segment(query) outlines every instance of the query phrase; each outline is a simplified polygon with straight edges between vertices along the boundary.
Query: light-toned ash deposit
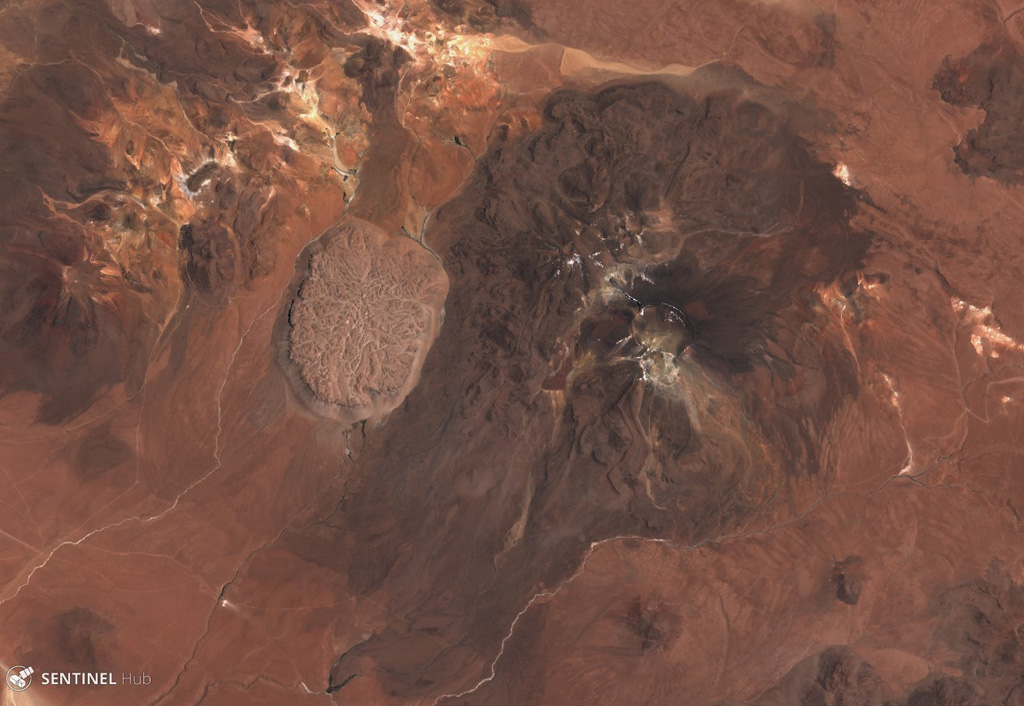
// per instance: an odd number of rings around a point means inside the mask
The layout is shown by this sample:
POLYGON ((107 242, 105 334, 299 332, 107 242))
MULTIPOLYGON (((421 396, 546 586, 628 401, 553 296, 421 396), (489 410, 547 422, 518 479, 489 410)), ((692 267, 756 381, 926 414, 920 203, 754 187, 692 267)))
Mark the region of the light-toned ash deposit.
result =
POLYGON ((417 380, 427 350, 437 334, 448 282, 439 263, 419 244, 406 237, 389 238, 383 230, 366 222, 349 221, 322 234, 305 259, 306 272, 289 310, 289 361, 296 366, 299 376, 318 401, 338 408, 353 421, 380 417, 399 405, 417 380))

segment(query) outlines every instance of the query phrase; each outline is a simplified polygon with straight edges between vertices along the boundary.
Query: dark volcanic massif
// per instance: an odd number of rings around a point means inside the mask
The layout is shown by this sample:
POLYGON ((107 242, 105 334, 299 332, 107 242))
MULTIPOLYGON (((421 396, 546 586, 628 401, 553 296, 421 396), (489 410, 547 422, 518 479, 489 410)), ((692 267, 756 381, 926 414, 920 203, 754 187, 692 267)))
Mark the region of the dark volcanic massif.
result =
POLYGON ((963 58, 946 57, 941 68, 936 74, 933 87, 941 92, 943 101, 958 107, 975 106, 985 111, 985 119, 978 127, 968 132, 955 149, 956 164, 968 175, 990 177, 1009 184, 1020 184, 1024 179, 1024 145, 1022 135, 1021 103, 1024 90, 1024 61, 1017 46, 1008 40, 985 43, 963 58))
POLYGON ((152 682, 108 688, 0 686, 3 705, 472 704, 639 704, 951 706, 1022 703, 1024 684, 1020 366, 1023 361, 1021 71, 1024 13, 995 4, 757 3, 576 3, 569 0, 218 2, 36 0, 0 8, 0 292, 0 466, 7 490, 0 498, 0 670, 146 672, 152 682))
POLYGON ((388 608, 398 621, 346 655, 331 672, 338 684, 371 658, 387 688, 409 698, 421 696, 493 645, 538 587, 555 587, 574 572, 591 544, 622 535, 653 537, 690 544, 739 528, 745 519, 785 495, 785 475, 819 474, 821 435, 835 412, 857 389, 856 364, 814 292, 858 267, 870 237, 849 227, 854 194, 809 154, 784 117, 735 90, 695 97, 657 83, 612 86, 593 93, 562 91, 545 103, 542 128, 515 142, 496 138, 460 197, 440 210, 425 236, 452 279, 444 327, 404 408, 367 439, 343 504, 313 535, 317 541, 350 548, 354 561, 343 569, 355 594, 384 592, 390 584, 417 588, 389 599, 388 608), (608 350, 597 350, 579 328, 611 307, 632 306, 636 318, 640 304, 667 305, 691 320, 695 333, 686 352, 660 350, 627 333, 608 350), (544 384, 563 368, 559 383, 544 384))

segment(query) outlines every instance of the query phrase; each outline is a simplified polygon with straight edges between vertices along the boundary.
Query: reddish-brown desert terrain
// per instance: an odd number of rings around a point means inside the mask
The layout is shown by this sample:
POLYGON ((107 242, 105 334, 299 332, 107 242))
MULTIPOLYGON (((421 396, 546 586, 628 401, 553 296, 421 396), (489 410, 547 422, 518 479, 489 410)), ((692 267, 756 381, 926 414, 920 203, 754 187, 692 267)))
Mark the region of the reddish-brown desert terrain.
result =
POLYGON ((794 0, 256 0, 11 0, 0 7, 0 655, 0 706, 456 706, 1023 706, 1024 698, 1024 7, 989 0, 938 3, 794 0))

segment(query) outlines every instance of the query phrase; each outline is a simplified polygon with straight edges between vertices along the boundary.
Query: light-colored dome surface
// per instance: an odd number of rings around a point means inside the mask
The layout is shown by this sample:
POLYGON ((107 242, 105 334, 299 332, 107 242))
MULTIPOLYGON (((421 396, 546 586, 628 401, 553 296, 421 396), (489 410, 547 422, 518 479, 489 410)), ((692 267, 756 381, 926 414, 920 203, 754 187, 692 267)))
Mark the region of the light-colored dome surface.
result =
POLYGON ((407 238, 393 238, 377 227, 363 221, 347 221, 324 234, 307 255, 308 270, 290 309, 289 357, 303 383, 317 400, 356 420, 382 416, 400 404, 415 383, 426 351, 436 335, 448 282, 440 266, 424 248, 407 238))

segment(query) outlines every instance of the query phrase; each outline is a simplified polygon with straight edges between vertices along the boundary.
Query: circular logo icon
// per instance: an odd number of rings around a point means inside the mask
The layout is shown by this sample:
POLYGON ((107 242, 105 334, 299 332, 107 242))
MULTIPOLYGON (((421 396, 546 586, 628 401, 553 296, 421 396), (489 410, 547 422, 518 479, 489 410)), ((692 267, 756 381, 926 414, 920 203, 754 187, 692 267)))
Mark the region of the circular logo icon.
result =
POLYGON ((33 669, 18 665, 9 669, 6 675, 6 683, 13 691, 18 692, 26 690, 31 683, 33 669))

